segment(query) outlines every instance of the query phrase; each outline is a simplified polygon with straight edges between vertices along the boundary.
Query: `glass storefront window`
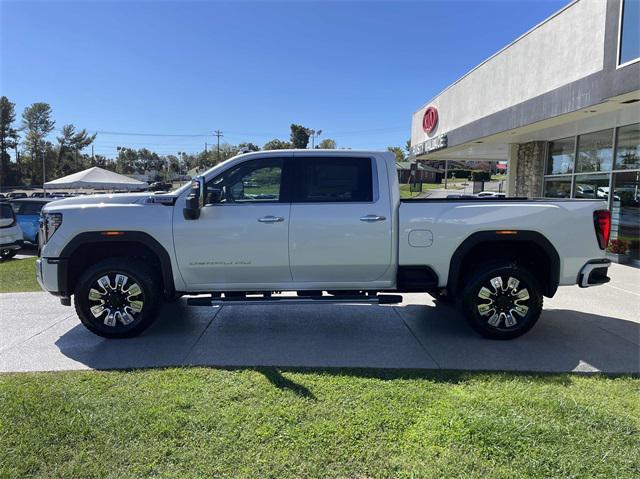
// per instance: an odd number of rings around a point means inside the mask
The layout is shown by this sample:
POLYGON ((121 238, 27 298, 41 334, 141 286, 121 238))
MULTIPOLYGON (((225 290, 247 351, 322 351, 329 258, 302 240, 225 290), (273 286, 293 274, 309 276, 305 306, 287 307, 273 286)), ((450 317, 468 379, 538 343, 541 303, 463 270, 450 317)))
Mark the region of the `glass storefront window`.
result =
POLYGON ((622 11, 620 41, 619 64, 623 64, 640 58, 640 0, 624 0, 622 11))
POLYGON ((613 178, 613 197, 611 210, 612 216, 612 231, 611 238, 623 241, 627 244, 631 259, 637 260, 640 259, 640 171, 628 172, 614 173, 613 178))
POLYGON ((549 143, 549 149, 546 175, 556 174, 569 174, 573 172, 575 141, 575 137, 560 139, 549 143))
POLYGON ((619 240, 626 249, 626 254, 620 255, 617 260, 623 263, 632 262, 640 266, 640 122, 615 128, 615 144, 613 140, 614 130, 610 129, 581 135, 577 138, 577 148, 574 153, 575 137, 549 142, 544 181, 544 196, 550 198, 579 198, 603 200, 610 207, 612 218, 611 240, 619 240))
POLYGON ((544 197, 555 198, 569 198, 571 193, 571 176, 565 177, 557 177, 549 178, 545 179, 544 192, 544 197))
POLYGON ((583 135, 580 135, 578 139, 578 152, 576 172, 589 172, 610 171, 612 167, 613 153, 613 130, 609 129, 583 135))
POLYGON ((640 123, 634 124, 619 128, 617 132, 617 140, 615 169, 636 169, 640 168, 640 123))
POLYGON ((575 178, 574 190, 573 190, 575 198, 604 199, 607 199, 609 194, 609 174, 596 174, 594 175, 576 175, 575 178))

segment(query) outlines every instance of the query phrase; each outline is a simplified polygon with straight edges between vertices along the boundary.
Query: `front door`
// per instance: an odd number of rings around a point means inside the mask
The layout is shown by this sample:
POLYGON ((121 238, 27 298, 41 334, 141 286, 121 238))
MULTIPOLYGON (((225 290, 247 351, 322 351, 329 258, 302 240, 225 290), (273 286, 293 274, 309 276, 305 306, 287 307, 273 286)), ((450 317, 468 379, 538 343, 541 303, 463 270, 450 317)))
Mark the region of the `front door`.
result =
MULTIPOLYGON (((378 169, 374 159, 366 157, 299 157, 295 156, 295 183, 293 195, 289 241, 291 270, 294 281, 304 283, 341 283, 345 286, 361 284, 366 287, 368 283, 387 279, 392 260, 392 215, 388 191, 377 191, 378 169)), ((382 184, 386 185, 386 170, 378 172, 383 176, 382 184)))
POLYGON ((174 238, 176 254, 181 274, 190 289, 239 289, 271 283, 291 282, 288 252, 288 237, 290 205, 288 199, 284 198, 282 189, 285 166, 285 158, 262 158, 237 164, 207 182, 205 189, 205 203, 197 220, 185 220, 177 209, 174 218, 174 238))

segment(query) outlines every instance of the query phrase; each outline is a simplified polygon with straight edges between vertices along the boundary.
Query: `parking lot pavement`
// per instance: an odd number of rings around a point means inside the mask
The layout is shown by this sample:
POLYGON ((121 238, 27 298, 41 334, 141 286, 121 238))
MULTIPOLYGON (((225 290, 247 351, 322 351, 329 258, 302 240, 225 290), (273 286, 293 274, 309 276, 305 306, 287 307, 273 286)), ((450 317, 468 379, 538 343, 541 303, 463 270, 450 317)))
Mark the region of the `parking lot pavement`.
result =
POLYGON ((399 306, 331 305, 188 307, 184 301, 165 306, 158 322, 140 337, 126 340, 106 340, 91 334, 80 323, 72 308, 62 307, 56 298, 45 293, 9 293, 0 295, 0 371, 24 371, 127 368, 186 365, 316 367, 407 368, 558 372, 569 371, 624 373, 640 373, 640 270, 613 264, 610 284, 598 288, 582 289, 575 287, 561 288, 554 299, 546 299, 544 312, 538 324, 526 335, 513 341, 490 341, 477 336, 451 306, 435 304, 427 294, 407 294, 399 306))

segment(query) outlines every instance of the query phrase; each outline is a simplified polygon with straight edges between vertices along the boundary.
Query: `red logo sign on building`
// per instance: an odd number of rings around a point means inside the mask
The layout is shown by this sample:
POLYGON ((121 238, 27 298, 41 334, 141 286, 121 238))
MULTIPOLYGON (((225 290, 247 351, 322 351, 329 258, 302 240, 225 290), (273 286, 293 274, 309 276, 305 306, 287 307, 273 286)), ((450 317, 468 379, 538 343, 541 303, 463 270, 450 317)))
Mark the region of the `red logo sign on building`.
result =
POLYGON ((427 108, 424 114, 422 123, 423 129, 426 133, 430 133, 434 131, 437 125, 438 121, 438 112, 436 108, 432 106, 427 108))

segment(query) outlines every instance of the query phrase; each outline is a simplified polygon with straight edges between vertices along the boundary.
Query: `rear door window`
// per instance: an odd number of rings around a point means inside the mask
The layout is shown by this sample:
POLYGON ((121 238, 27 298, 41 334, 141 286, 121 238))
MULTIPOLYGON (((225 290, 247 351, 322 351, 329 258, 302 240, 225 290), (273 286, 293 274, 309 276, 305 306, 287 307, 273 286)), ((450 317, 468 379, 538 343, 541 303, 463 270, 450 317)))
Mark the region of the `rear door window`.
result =
POLYGON ((40 202, 24 202, 21 206, 19 212, 20 215, 40 215, 41 210, 44 204, 40 202))
POLYGON ((5 203, 1 204, 0 205, 0 219, 4 220, 9 219, 13 219, 14 215, 13 210, 9 204, 5 203))
POLYGON ((299 173, 295 175, 294 202, 299 203, 334 202, 373 202, 373 184, 371 158, 340 158, 301 158, 295 161, 299 173))

